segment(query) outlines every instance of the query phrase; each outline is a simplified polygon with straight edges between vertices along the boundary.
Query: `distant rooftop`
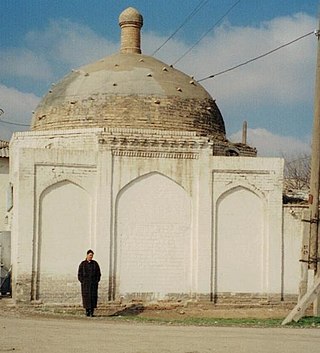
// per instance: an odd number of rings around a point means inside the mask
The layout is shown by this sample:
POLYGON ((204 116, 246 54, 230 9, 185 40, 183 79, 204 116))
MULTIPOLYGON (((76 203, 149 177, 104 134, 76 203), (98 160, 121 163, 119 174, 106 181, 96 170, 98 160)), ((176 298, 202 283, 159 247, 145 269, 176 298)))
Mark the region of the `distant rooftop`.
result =
POLYGON ((9 156, 9 142, 1 140, 0 141, 0 158, 8 158, 9 156))

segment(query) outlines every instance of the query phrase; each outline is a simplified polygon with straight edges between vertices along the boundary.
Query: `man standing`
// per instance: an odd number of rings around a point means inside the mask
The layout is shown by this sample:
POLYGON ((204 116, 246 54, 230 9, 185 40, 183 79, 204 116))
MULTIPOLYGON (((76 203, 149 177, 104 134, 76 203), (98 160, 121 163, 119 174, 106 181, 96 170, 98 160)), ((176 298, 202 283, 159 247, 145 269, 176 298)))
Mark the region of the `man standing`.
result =
POLYGON ((88 249, 86 259, 80 263, 78 271, 78 279, 81 283, 81 289, 83 305, 86 311, 86 316, 94 316, 94 310, 97 306, 98 290, 98 284, 100 280, 101 274, 99 265, 93 258, 94 252, 88 249))

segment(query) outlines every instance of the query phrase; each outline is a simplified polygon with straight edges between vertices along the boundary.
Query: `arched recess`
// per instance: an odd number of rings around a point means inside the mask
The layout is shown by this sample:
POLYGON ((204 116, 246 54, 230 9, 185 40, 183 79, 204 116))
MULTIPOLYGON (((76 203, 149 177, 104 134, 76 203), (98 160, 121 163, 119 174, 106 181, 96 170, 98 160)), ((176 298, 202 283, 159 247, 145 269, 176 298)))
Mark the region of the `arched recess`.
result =
POLYGON ((216 204, 216 250, 215 291, 217 294, 222 293, 260 293, 263 289, 263 277, 264 251, 266 251, 264 244, 264 202, 255 192, 241 186, 232 189, 221 195, 216 204))
POLYGON ((91 228, 90 224, 91 216, 91 204, 89 194, 79 186, 69 181, 64 180, 50 186, 43 191, 39 199, 39 224, 37 278, 37 291, 36 295, 38 299, 44 299, 57 300, 65 298, 63 301, 67 301, 68 293, 74 297, 74 287, 66 285, 68 281, 77 282, 77 270, 79 263, 85 256, 85 252, 90 245, 91 233, 91 228))
POLYGON ((191 201, 189 196, 183 188, 167 177, 158 173, 150 173, 135 180, 125 187, 119 194, 116 206, 116 216, 115 289, 116 296, 128 297, 132 296, 151 299, 160 299, 170 294, 175 295, 190 293, 191 216, 191 201))

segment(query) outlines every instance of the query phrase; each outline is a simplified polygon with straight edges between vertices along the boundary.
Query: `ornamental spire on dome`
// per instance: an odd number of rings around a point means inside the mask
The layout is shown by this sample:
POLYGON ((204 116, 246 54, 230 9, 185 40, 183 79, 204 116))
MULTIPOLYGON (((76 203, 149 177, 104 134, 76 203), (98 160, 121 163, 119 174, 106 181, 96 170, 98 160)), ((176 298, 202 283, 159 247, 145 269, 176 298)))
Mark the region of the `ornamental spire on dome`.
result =
POLYGON ((129 7, 120 14, 119 19, 119 24, 121 28, 121 44, 120 53, 141 53, 140 41, 140 31, 143 24, 143 18, 141 14, 135 9, 131 7, 129 7))

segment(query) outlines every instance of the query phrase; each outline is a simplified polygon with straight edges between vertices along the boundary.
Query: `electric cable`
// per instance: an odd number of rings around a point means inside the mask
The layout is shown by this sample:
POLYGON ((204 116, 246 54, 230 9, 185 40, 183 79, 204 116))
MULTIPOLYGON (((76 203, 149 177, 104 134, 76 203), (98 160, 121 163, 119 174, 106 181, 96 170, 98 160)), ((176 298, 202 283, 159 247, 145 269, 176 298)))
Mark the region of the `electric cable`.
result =
MULTIPOLYGON (((10 122, 4 121, 1 119, 0 118, 0 123, 2 123, 12 125, 23 126, 27 126, 29 127, 30 125, 19 123, 10 122)), ((1 107, 0 109, 0 117, 3 113, 4 115, 4 111, 1 107)))
POLYGON ((276 48, 258 56, 248 60, 240 64, 234 66, 230 68, 211 75, 198 80, 196 82, 200 82, 223 74, 234 70, 257 60, 267 56, 277 51, 294 43, 310 35, 315 33, 317 31, 312 31, 310 32, 305 34, 295 39, 276 48))
POLYGON ((165 40, 151 55, 152 56, 154 56, 169 40, 173 38, 173 37, 196 13, 200 11, 200 9, 210 0, 201 0, 195 8, 187 17, 181 25, 165 40))
POLYGON ((13 122, 4 121, 1 119, 0 118, 0 123, 2 123, 10 125, 23 126, 27 127, 31 126, 29 124, 25 124, 13 122))
MULTIPOLYGON (((269 55, 279 50, 292 44, 313 34, 319 35, 319 31, 315 30, 307 33, 299 37, 276 48, 265 53, 248 60, 244 62, 234 66, 230 68, 208 76, 201 79, 197 80, 197 82, 200 82, 223 74, 234 70, 238 68, 260 59, 269 55)), ((5 120, 0 119, 0 123, 4 123, 4 124, 20 126, 28 127, 30 126, 29 124, 25 124, 13 122, 3 121, 5 120)), ((0 115, 4 112, 0 107, 0 115)), ((237 1, 240 2, 241 0, 237 1)))
POLYGON ((172 65, 174 65, 176 64, 183 58, 197 45, 212 31, 214 27, 215 27, 230 13, 233 9, 235 7, 241 2, 241 0, 237 0, 224 14, 224 15, 219 18, 218 21, 215 22, 213 26, 208 29, 199 39, 196 43, 191 46, 188 50, 175 61, 172 65))

